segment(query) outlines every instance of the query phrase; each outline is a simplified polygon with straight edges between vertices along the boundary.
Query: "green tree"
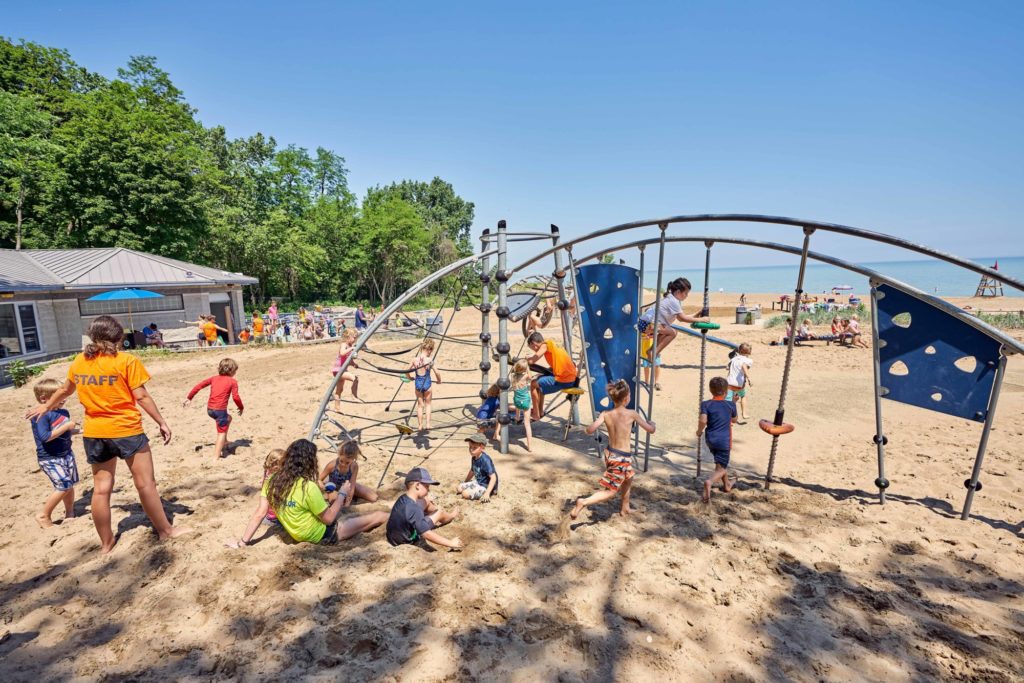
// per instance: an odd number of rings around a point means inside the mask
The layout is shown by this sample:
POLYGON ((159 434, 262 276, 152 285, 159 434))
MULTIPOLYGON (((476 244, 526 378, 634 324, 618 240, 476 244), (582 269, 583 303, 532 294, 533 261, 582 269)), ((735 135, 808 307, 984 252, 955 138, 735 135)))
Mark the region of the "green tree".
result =
POLYGON ((368 287, 374 299, 383 302, 390 301, 402 290, 428 272, 427 260, 432 239, 424 227, 422 218, 413 205, 399 198, 380 196, 372 199, 369 194, 363 205, 363 209, 358 228, 358 241, 353 247, 353 258, 364 285, 368 287))
MULTIPOLYGON (((15 249, 22 248, 25 213, 29 201, 43 186, 52 172, 54 159, 59 148, 49 140, 54 117, 38 107, 31 97, 14 95, 0 90, 0 203, 14 211, 14 221, 15 249)), ((11 224, 4 219, 3 224, 5 228, 11 224)))

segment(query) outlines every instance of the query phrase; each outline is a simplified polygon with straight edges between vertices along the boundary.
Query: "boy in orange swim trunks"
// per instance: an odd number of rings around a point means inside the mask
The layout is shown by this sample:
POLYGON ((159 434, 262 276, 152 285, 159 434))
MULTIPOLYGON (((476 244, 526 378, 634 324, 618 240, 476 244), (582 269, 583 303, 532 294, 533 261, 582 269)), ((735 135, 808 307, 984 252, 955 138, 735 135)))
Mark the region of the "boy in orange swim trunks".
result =
POLYGON ((586 498, 578 498, 570 515, 574 521, 585 507, 610 500, 621 491, 622 497, 620 512, 623 516, 630 514, 630 492, 633 475, 632 456, 629 444, 633 423, 648 433, 655 433, 656 423, 646 421, 637 411, 625 408, 630 398, 630 389, 624 379, 607 385, 607 392, 614 405, 613 409, 602 413, 586 430, 587 434, 594 434, 603 423, 608 433, 609 445, 606 450, 605 464, 607 468, 598 484, 605 490, 599 491, 586 498))

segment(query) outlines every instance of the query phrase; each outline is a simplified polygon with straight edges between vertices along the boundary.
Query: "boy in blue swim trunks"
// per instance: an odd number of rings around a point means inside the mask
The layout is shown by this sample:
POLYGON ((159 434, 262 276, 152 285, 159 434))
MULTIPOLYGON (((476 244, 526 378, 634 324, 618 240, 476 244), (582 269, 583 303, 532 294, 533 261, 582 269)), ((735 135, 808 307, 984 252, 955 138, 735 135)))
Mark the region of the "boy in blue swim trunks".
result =
MULTIPOLYGON (((65 508, 65 519, 74 519, 74 486, 80 481, 77 467, 71 447, 72 435, 75 425, 62 401, 53 409, 33 419, 31 425, 36 447, 39 467, 50 480, 54 489, 45 502, 42 512, 36 518, 41 527, 53 527, 52 512, 62 500, 65 508)), ((34 385, 33 390, 37 401, 44 404, 62 387, 62 383, 54 379, 44 379, 34 385)))
POLYGON ((568 353, 560 346, 552 340, 545 340, 541 332, 533 332, 528 338, 528 345, 535 354, 526 359, 528 365, 536 363, 542 358, 547 362, 552 372, 539 377, 531 383, 532 412, 532 419, 539 420, 543 417, 544 396, 561 391, 563 389, 575 387, 578 379, 578 370, 568 353))
POLYGON ((605 463, 606 469, 598 484, 604 489, 586 498, 578 498, 570 516, 574 521, 585 507, 611 500, 617 493, 622 492, 620 512, 624 517, 630 514, 630 494, 633 474, 630 438, 634 423, 648 433, 654 434, 656 427, 655 423, 646 421, 638 412, 625 408, 630 398, 630 390, 626 381, 621 379, 607 385, 607 392, 614 405, 613 410, 605 411, 586 429, 587 434, 594 434, 603 424, 607 431, 609 445, 606 449, 605 463))
POLYGON ((462 497, 468 500, 478 500, 482 502, 488 502, 491 496, 498 492, 498 477, 492 459, 483 451, 488 441, 483 434, 476 433, 471 435, 463 440, 468 444, 471 460, 470 468, 464 480, 457 485, 456 490, 462 497))
POLYGON ((485 433, 489 428, 492 432, 491 438, 497 441, 498 435, 498 426, 495 416, 500 406, 500 389, 496 384, 492 384, 485 393, 486 397, 476 413, 477 424, 479 433, 485 433))
POLYGON ((715 471, 704 484, 703 502, 710 502, 712 484, 722 480, 723 492, 730 492, 732 487, 728 477, 728 468, 731 448, 732 426, 737 420, 736 404, 725 399, 729 386, 728 381, 721 377, 713 377, 708 384, 713 398, 701 403, 699 423, 696 434, 699 439, 703 434, 715 461, 715 471))
POLYGON ((417 412, 419 431, 427 431, 431 430, 431 405, 432 391, 431 372, 433 372, 437 382, 441 384, 441 377, 434 364, 432 356, 435 346, 434 340, 429 338, 424 340, 417 354, 410 363, 407 375, 414 380, 414 385, 417 402, 417 412))

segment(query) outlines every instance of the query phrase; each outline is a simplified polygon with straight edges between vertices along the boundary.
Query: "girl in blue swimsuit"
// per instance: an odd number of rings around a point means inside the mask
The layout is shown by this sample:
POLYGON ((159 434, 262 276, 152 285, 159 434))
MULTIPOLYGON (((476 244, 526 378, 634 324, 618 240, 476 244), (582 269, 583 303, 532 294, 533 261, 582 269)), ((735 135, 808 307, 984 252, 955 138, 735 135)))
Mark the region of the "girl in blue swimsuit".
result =
POLYGON ((433 372, 437 382, 441 383, 441 377, 433 362, 432 356, 435 346, 433 339, 425 339, 415 357, 411 362, 408 369, 408 376, 413 379, 417 402, 417 412, 419 429, 422 431, 431 429, 431 403, 432 391, 431 372, 433 372))

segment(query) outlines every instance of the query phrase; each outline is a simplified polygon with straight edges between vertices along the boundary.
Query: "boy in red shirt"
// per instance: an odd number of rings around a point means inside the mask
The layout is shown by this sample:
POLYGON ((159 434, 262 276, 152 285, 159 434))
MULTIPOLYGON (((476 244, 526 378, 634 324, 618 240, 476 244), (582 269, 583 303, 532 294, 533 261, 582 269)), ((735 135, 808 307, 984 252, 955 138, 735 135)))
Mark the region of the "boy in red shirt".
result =
POLYGON ((215 457, 224 457, 224 450, 228 442, 227 435, 232 419, 227 410, 229 397, 233 399, 240 417, 243 413, 244 407, 239 395, 238 384, 234 377, 239 365, 232 359, 226 358, 220 361, 218 368, 219 374, 204 380, 192 388, 182 406, 187 407, 194 396, 203 388, 209 386, 210 392, 207 408, 208 415, 215 420, 217 429, 217 436, 215 448, 215 457))

